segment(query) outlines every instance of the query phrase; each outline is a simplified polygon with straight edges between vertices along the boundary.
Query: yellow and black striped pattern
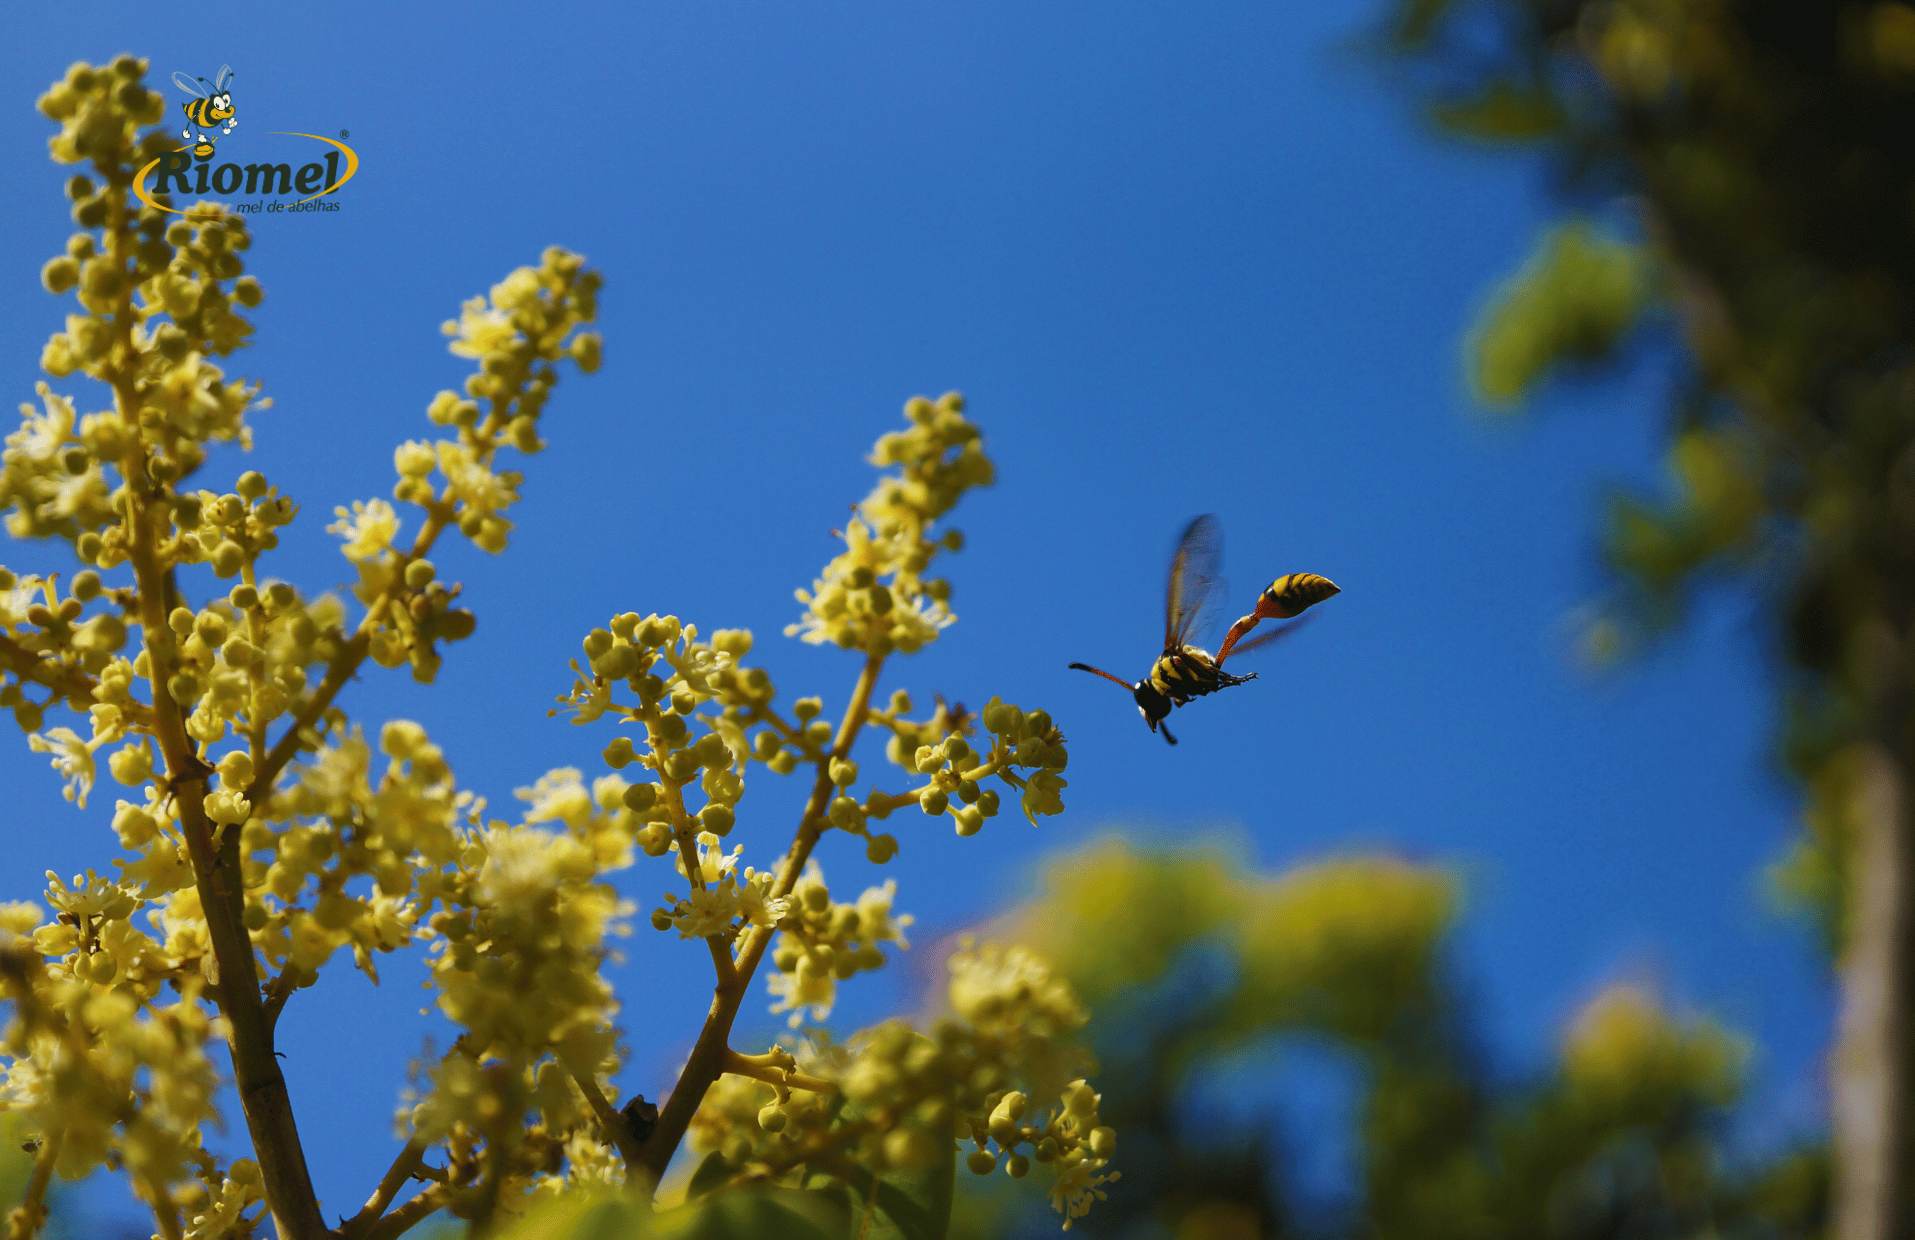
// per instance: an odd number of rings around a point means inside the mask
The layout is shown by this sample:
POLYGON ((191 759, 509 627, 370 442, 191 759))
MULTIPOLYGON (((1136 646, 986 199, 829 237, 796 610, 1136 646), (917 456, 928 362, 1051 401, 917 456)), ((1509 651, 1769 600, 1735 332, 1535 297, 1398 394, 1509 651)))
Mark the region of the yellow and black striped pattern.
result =
POLYGON ((1326 577, 1308 573, 1284 575, 1276 580, 1261 594, 1257 611, 1267 618, 1286 619, 1296 617, 1309 608, 1339 593, 1340 589, 1326 577))
POLYGON ((1160 694, 1180 706, 1195 698, 1254 679, 1256 675, 1238 676, 1224 672, 1208 653, 1195 646, 1185 645, 1178 649, 1164 653, 1152 667, 1148 683, 1160 694))
POLYGON ((220 108, 212 98, 201 98, 184 103, 182 107, 190 121, 203 128, 212 129, 235 113, 231 107, 220 108))

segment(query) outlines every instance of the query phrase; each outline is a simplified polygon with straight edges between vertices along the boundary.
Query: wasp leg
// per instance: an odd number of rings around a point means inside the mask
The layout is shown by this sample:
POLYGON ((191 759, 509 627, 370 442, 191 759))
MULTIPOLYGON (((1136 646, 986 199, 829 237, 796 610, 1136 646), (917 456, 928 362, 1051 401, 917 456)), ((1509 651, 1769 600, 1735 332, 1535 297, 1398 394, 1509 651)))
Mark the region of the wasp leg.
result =
POLYGON ((1162 733, 1168 744, 1174 746, 1178 744, 1177 740, 1170 732, 1166 723, 1161 723, 1157 726, 1161 727, 1162 733))

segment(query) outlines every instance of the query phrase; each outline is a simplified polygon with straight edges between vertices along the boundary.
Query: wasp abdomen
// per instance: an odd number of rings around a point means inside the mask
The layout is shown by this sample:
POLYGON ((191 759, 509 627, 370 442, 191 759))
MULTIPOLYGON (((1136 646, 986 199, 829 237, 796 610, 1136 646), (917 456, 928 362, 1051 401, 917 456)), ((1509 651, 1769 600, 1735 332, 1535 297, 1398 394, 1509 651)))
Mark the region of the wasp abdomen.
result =
POLYGON ((1288 619, 1297 616, 1310 607, 1341 592, 1338 586, 1326 578, 1315 574, 1299 573, 1277 578, 1260 596, 1257 611, 1264 618, 1288 619))

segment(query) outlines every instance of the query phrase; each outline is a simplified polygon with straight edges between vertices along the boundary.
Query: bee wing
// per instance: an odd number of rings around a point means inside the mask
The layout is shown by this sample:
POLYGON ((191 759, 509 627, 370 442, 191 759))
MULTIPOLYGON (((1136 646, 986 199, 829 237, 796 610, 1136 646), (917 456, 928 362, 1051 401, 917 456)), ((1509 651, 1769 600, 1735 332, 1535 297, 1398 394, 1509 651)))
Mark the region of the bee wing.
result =
POLYGON ((1194 519, 1181 535, 1171 563, 1167 588, 1165 650, 1178 649, 1200 627, 1205 614, 1221 589, 1222 539, 1220 524, 1213 515, 1205 514, 1194 519))
POLYGON ((1239 643, 1232 647, 1230 653, 1232 657, 1237 657, 1266 646, 1289 635, 1309 622, 1312 617, 1304 617, 1275 628, 1250 640, 1239 643))
POLYGON ((214 89, 212 93, 217 94, 225 90, 228 82, 232 75, 231 65, 222 65, 214 81, 214 89))
POLYGON ((173 77, 173 83, 179 88, 199 98, 208 98, 208 92, 201 87, 198 80, 190 78, 180 72, 174 72, 173 77))

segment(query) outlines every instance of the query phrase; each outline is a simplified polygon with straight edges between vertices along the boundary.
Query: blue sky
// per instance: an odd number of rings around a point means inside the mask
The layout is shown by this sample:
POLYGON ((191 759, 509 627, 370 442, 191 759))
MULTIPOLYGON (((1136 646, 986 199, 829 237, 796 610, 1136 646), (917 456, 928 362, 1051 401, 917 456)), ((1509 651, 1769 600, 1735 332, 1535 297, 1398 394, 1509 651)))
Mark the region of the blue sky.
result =
MULTIPOLYGON (((960 623, 881 686, 1048 708, 1070 737, 1068 813, 1036 830, 1004 816, 969 841, 929 818, 897 818, 899 900, 931 938, 1018 898, 1038 857, 1117 827, 1161 838, 1234 831, 1265 868, 1366 846, 1459 866, 1471 892, 1458 960, 1503 1063, 1538 1065, 1570 1011, 1608 980, 1639 978, 1748 1032, 1759 1047, 1745 1129, 1756 1144, 1815 1129, 1832 999, 1807 932, 1771 911, 1760 875, 1790 837, 1794 800, 1772 770, 1759 617, 1731 599, 1709 604, 1688 633, 1623 677, 1592 683, 1565 653, 1566 616, 1601 585, 1592 536, 1606 486, 1654 482, 1666 359, 1645 348, 1629 378, 1556 390, 1536 419, 1503 424, 1473 412, 1459 377, 1459 338, 1488 290, 1556 211, 1538 162, 1437 140, 1352 45, 1375 5, 979 3, 543 6, 258 6, 213 14, 122 4, 22 8, 1 51, 1 354, 14 400, 30 399, 39 349, 66 310, 36 280, 71 229, 33 99, 74 60, 146 55, 156 84, 234 66, 239 148, 262 149, 274 130, 348 134, 364 163, 334 214, 261 219, 247 262, 266 288, 255 345, 230 362, 274 397, 250 457, 216 455, 205 485, 255 467, 305 506, 271 572, 317 591, 349 576, 324 526, 334 505, 390 492, 392 446, 431 433, 424 406, 465 372, 437 330, 459 303, 557 242, 604 270, 604 369, 557 389, 506 556, 453 548, 434 558, 481 619, 430 690, 373 671, 342 700, 358 721, 417 718, 496 807, 551 766, 594 767, 609 733, 545 717, 585 631, 626 609, 751 630, 782 691, 843 705, 853 661, 779 636, 871 473, 861 456, 912 394, 964 390, 1000 471, 955 514, 969 545, 950 565, 960 623), (1138 676, 1155 652, 1164 565, 1177 529, 1204 510, 1221 516, 1238 611, 1277 573, 1317 571, 1344 587, 1307 633, 1261 657, 1259 681, 1177 713, 1178 749, 1148 734, 1126 696, 1065 666, 1079 659, 1138 676)), ((356 1210, 394 1150, 390 1119, 410 1059, 440 1024, 418 1015, 417 973, 394 967, 380 990, 345 975, 296 996, 281 1027, 287 1074, 326 1209, 356 1210)), ((9 818, 0 894, 37 894, 43 869, 106 868, 113 785, 82 815, 19 739, 0 749, 9 818)), ((641 928, 618 975, 632 1051, 626 1089, 663 1093, 705 1010, 705 953, 641 928)), ((759 775, 733 837, 766 862, 788 841, 797 791, 759 775)), ((833 1022, 848 1029, 905 1001, 913 973, 851 985, 833 1022)), ((827 876, 853 890, 883 878, 842 838, 822 850, 827 876)), ((634 899, 655 900, 669 873, 657 862, 619 876, 634 899)), ((15 543, 0 556, 14 570, 62 567, 15 543)), ((106 399, 71 378, 56 385, 92 410, 106 399)))

